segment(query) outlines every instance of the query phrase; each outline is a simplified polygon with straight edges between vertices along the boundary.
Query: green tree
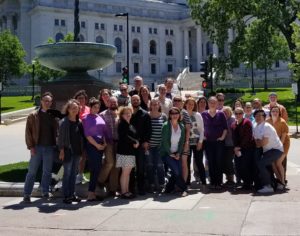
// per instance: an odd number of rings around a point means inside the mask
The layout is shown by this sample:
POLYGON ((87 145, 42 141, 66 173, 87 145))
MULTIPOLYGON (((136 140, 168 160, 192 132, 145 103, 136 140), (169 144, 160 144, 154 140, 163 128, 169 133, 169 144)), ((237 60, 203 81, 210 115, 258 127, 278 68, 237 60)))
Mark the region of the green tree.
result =
POLYGON ((234 64, 238 64, 241 62, 248 62, 247 66, 249 67, 255 64, 258 69, 265 69, 265 79, 264 88, 267 89, 267 70, 271 68, 274 62, 278 60, 288 60, 290 54, 288 46, 286 41, 278 30, 274 28, 268 24, 263 20, 255 20, 245 29, 245 33, 243 38, 236 41, 232 44, 231 56, 231 60, 234 64))
POLYGON ((4 84, 8 84, 8 81, 13 77, 11 76, 15 76, 17 77, 23 75, 26 71, 26 67, 25 58, 26 54, 18 38, 9 31, 4 31, 0 33, 0 81, 4 84))
MULTIPOLYGON (((290 59, 292 63, 296 62, 295 54, 294 52, 296 45, 292 39, 294 31, 294 29, 291 24, 297 19, 297 14, 300 7, 300 2, 297 0, 209 0, 211 1, 203 0, 188 0, 191 10, 191 14, 193 19, 202 26, 212 39, 218 45, 224 45, 228 38, 228 30, 233 29, 236 33, 237 36, 234 40, 233 44, 240 40, 244 40, 246 31, 247 24, 250 19, 255 19, 262 20, 264 23, 280 32, 286 40, 290 53, 290 59)), ((298 79, 298 88, 300 82, 298 79)), ((273 40, 269 40, 270 43, 273 40)))

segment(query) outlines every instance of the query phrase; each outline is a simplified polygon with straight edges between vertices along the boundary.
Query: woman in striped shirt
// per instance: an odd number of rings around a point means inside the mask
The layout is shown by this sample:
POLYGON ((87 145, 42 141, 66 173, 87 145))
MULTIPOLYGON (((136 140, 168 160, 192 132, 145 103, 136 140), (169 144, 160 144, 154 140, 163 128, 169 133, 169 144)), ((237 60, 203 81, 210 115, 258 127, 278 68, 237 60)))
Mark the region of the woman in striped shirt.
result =
POLYGON ((147 177, 149 185, 149 192, 153 192, 155 189, 160 191, 165 182, 165 178, 164 167, 161 156, 159 151, 160 149, 162 129, 163 123, 167 120, 167 116, 163 113, 161 111, 160 103, 157 98, 150 101, 150 112, 152 132, 151 131, 150 144, 149 155, 146 155, 147 177), (156 181, 155 180, 156 175, 158 182, 159 186, 155 186, 156 181))

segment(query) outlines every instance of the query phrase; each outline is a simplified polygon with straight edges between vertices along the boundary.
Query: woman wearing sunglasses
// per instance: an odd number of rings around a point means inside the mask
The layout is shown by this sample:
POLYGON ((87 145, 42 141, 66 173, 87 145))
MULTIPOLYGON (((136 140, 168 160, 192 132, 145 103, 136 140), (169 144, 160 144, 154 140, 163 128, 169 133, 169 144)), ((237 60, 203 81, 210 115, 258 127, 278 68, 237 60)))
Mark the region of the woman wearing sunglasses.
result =
POLYGON ((183 125, 180 121, 181 117, 179 108, 175 107, 172 107, 169 112, 169 120, 163 125, 162 132, 162 138, 161 149, 160 151, 164 161, 171 170, 171 176, 165 190, 166 193, 172 192, 174 189, 175 183, 181 192, 181 196, 183 197, 187 196, 186 188, 187 190, 186 184, 182 176, 182 166, 181 157, 183 150, 185 139, 185 129, 183 125))

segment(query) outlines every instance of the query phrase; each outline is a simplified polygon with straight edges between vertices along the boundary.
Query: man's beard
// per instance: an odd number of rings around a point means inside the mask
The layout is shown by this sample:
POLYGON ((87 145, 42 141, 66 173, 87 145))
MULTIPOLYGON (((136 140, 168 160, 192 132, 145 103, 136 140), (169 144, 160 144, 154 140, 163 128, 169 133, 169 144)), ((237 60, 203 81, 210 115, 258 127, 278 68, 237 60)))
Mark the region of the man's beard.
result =
POLYGON ((113 111, 115 111, 119 108, 117 106, 113 106, 113 107, 108 108, 113 111))

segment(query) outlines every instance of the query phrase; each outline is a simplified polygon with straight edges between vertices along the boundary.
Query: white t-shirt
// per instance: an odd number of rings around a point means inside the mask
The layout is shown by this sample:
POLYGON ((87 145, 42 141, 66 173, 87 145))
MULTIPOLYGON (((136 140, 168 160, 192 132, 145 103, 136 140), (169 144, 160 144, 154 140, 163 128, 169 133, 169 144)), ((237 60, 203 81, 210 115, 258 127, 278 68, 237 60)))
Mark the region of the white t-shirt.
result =
POLYGON ((178 126, 177 130, 175 131, 172 125, 171 124, 172 128, 171 139, 171 143, 170 152, 173 153, 178 151, 178 147, 181 135, 181 129, 179 125, 178 126))
POLYGON ((263 147, 263 152, 265 152, 272 149, 277 149, 283 152, 283 147, 282 143, 279 138, 274 128, 271 124, 264 122, 258 125, 256 124, 254 128, 253 135, 255 139, 263 139, 264 137, 268 138, 268 143, 264 146, 263 147))

